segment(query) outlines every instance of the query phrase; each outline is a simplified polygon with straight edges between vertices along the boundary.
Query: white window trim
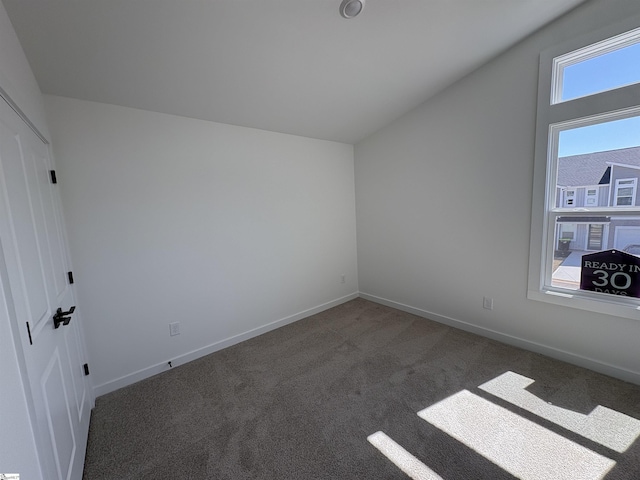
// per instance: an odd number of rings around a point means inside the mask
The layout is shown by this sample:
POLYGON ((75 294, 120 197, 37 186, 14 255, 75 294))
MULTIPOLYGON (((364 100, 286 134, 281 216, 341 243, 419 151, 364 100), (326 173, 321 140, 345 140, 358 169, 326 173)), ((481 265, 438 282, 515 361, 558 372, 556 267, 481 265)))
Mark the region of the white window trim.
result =
MULTIPOLYGON (((585 59, 584 52, 590 52, 593 56, 602 51, 586 47, 610 38, 609 47, 613 49, 629 41, 629 35, 620 35, 640 27, 640 15, 569 41, 542 52, 540 56, 538 102, 536 130, 531 236, 529 261, 528 298, 534 300, 611 315, 640 320, 640 299, 635 299, 579 290, 575 291, 550 287, 551 272, 547 271, 552 263, 547 256, 554 251, 548 247, 555 241, 555 228, 550 228, 551 222, 547 220, 547 206, 555 207, 557 188, 552 184, 553 176, 548 174, 547 167, 556 168, 559 131, 609 120, 631 117, 640 114, 640 84, 634 84, 566 101, 559 101, 560 93, 556 88, 555 75, 563 73, 557 68, 558 60, 576 62, 585 59), (555 198, 546 198, 547 191, 555 198)), ((548 208, 557 212, 551 217, 553 222, 560 213, 585 216, 589 214, 587 208, 548 208)), ((598 213, 606 212, 611 215, 621 216, 624 209, 620 207, 598 207, 598 213)))
POLYGON ((618 205, 619 194, 618 193, 620 188, 627 188, 630 184, 626 184, 621 186, 621 182, 626 182, 631 181, 632 192, 631 199, 631 204, 633 207, 636 203, 637 183, 637 178, 618 178, 615 183, 614 202, 616 207, 623 207, 627 205, 618 205))
MULTIPOLYGON (((563 49, 566 53, 554 55, 552 59, 553 63, 551 90, 551 103, 554 104, 576 100, 585 97, 577 97, 572 99, 566 100, 561 99, 563 88, 564 69, 570 66, 617 50, 632 45, 636 43, 636 38, 634 30, 639 24, 630 21, 631 28, 616 29, 617 33, 597 38, 596 35, 588 35, 581 38, 596 38, 585 42, 579 42, 580 45, 575 48, 563 49), (603 42, 595 48, 592 45, 599 42, 603 42)), ((622 84, 619 88, 625 87, 622 84)), ((596 94, 602 92, 593 92, 596 94)))
POLYGON ((624 168, 629 169, 633 169, 640 170, 640 166, 626 164, 614 162, 606 162, 607 164, 611 166, 615 166, 624 168))

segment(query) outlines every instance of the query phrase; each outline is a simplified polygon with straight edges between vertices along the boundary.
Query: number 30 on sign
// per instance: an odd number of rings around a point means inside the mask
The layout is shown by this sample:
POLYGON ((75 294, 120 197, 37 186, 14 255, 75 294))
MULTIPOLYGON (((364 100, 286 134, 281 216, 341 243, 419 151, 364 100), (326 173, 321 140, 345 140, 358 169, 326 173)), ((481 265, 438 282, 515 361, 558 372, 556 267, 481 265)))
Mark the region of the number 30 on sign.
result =
POLYGON ((640 258, 630 254, 616 250, 610 250, 584 255, 581 264, 581 278, 580 289, 610 294, 633 297, 640 297, 640 258))

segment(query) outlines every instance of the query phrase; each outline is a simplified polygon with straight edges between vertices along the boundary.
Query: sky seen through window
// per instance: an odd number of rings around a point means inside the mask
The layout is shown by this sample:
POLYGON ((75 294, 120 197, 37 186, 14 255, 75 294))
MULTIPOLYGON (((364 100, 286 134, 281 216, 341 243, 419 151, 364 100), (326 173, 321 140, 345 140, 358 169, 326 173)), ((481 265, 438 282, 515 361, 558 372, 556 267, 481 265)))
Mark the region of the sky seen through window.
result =
MULTIPOLYGON (((640 82, 640 42, 626 47, 564 68, 562 100, 568 100, 640 82)), ((640 116, 563 131, 560 135, 559 144, 559 157, 575 155, 640 146, 640 116)))

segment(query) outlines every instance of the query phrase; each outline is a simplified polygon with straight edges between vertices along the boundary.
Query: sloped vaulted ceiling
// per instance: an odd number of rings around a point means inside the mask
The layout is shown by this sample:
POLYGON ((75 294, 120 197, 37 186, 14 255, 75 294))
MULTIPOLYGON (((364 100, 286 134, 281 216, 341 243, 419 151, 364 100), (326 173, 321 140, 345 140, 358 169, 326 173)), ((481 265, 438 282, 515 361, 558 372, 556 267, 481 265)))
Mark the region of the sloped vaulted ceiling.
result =
POLYGON ((368 0, 361 16, 347 20, 338 15, 339 0, 3 0, 43 93, 126 106, 189 117, 349 143, 356 143, 584 0, 368 0))

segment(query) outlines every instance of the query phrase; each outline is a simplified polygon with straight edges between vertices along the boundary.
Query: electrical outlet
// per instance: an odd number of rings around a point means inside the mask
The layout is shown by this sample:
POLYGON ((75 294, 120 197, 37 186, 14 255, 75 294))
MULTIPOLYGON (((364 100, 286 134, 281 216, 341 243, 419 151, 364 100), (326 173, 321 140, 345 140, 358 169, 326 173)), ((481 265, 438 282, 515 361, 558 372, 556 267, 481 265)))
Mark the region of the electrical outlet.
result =
POLYGON ((180 335, 180 323, 178 322, 174 322, 169 324, 170 336, 180 335))
POLYGON ((343 274, 341 276, 341 283, 345 283, 346 281, 346 276, 347 275, 343 274))
POLYGON ((493 310, 494 303, 493 298, 485 297, 483 299, 483 307, 484 309, 493 310))

